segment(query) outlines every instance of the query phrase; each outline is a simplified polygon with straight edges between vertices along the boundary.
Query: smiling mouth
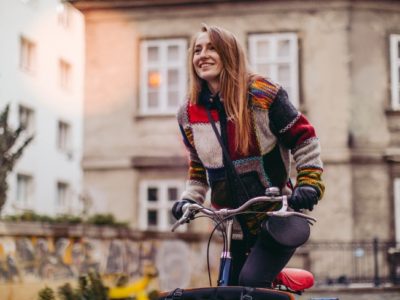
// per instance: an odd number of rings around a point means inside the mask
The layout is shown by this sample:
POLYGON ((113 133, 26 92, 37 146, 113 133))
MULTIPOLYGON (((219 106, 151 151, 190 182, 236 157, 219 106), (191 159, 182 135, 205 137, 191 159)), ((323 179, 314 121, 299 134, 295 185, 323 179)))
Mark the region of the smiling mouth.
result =
POLYGON ((208 63, 203 63, 199 65, 199 68, 207 68, 212 66, 212 64, 208 63))

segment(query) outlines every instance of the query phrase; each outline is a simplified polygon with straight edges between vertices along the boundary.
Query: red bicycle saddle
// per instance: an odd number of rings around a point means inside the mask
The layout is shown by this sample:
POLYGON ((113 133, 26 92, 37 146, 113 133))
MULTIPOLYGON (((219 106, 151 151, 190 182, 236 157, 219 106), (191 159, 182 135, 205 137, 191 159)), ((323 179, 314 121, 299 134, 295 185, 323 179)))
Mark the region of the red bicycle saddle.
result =
POLYGON ((314 282, 314 278, 313 274, 305 270, 294 268, 284 268, 277 276, 273 282, 273 286, 283 285, 288 288, 296 292, 305 290, 313 286, 314 282))

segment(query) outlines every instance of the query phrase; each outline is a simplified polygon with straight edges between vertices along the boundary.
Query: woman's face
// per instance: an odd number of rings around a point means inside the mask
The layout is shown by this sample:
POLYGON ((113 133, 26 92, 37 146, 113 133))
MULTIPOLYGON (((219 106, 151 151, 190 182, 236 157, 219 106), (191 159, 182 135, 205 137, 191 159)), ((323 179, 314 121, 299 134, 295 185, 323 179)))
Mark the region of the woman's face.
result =
POLYGON ((195 42, 193 54, 193 63, 194 69, 196 73, 201 79, 206 80, 212 93, 219 92, 219 76, 221 72, 223 67, 222 62, 219 55, 214 48, 210 41, 209 36, 207 32, 201 32, 197 38, 195 42))

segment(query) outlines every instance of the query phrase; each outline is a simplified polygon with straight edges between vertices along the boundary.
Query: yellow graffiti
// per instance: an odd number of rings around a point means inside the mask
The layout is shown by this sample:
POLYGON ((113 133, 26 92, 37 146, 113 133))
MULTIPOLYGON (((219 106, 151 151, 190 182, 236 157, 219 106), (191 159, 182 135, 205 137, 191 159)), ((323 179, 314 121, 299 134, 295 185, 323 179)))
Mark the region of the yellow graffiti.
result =
POLYGON ((48 237, 47 240, 47 244, 49 253, 54 253, 55 251, 55 246, 53 237, 48 237))
POLYGON ((112 299, 121 299, 136 296, 136 300, 148 300, 147 291, 147 287, 151 279, 150 277, 144 276, 144 277, 126 286, 120 287, 114 287, 109 289, 109 298, 112 299))
POLYGON ((62 260, 64 264, 68 265, 72 265, 73 263, 73 257, 72 252, 74 244, 72 240, 68 240, 68 244, 64 251, 64 253, 62 255, 62 260))
POLYGON ((131 297, 135 297, 136 300, 149 300, 148 293, 148 288, 149 284, 154 278, 158 276, 158 273, 155 267, 147 267, 145 271, 145 275, 132 283, 124 286, 119 286, 110 288, 108 295, 110 299, 122 299, 131 297))

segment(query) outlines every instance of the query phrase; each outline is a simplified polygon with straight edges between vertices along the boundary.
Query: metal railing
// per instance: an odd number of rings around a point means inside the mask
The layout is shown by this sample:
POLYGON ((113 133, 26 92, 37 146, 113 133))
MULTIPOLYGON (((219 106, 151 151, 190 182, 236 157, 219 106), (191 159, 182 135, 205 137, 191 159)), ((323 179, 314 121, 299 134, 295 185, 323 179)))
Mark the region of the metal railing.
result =
POLYGON ((332 285, 367 284, 377 286, 388 284, 400 285, 400 243, 381 241, 374 239, 369 241, 347 242, 310 242, 298 249, 296 256, 301 259, 303 268, 311 271, 315 275, 317 285, 332 285))

